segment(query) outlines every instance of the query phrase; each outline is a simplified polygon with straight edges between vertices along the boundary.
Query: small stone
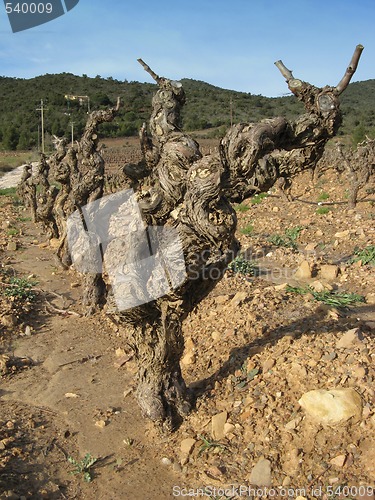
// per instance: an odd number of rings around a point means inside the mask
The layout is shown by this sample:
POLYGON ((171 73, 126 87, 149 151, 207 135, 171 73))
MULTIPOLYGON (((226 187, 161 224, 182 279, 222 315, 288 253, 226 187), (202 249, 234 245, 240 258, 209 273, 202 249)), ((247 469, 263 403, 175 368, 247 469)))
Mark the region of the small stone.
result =
POLYGON ((124 354, 126 354, 124 349, 122 348, 117 348, 115 351, 115 353, 116 357, 120 358, 124 356, 126 355, 124 354))
POLYGON ((224 435, 227 436, 227 435, 232 433, 235 429, 235 425, 234 425, 230 423, 226 422, 224 426, 224 435))
POLYGON ((106 427, 107 423, 105 420, 99 420, 95 422, 95 426, 100 428, 102 429, 106 427))
POLYGON ((345 231, 337 232, 334 234, 335 239, 336 238, 340 238, 340 239, 349 237, 350 233, 350 231, 348 230, 343 230, 345 231))
POLYGON ((58 249, 60 245, 60 240, 56 238, 51 238, 49 241, 50 247, 53 249, 58 249))
POLYGON ((375 293, 368 293, 365 297, 366 303, 370 305, 375 305, 375 293))
POLYGON ((288 283, 281 283, 283 284, 276 285, 274 286, 274 290, 278 291, 282 291, 286 289, 288 287, 288 283))
POLYGON ((265 360, 263 364, 262 365, 262 369, 263 373, 267 373, 268 371, 272 369, 275 364, 275 359, 269 358, 270 359, 265 360))
POLYGON ((318 280, 317 280, 310 284, 310 286, 317 292, 323 292, 328 290, 328 291, 332 290, 332 286, 329 285, 318 280))
POLYGON ((309 253, 314 252, 317 246, 317 243, 313 243, 315 242, 307 244, 305 248, 305 252, 309 253))
POLYGON ((339 483, 339 478, 337 477, 330 477, 328 480, 329 484, 331 484, 332 485, 337 483, 338 481, 339 483))
POLYGON ((279 210, 279 207, 275 206, 272 208, 272 211, 276 213, 279 212, 280 208, 279 210))
POLYGON ((181 360, 181 364, 185 365, 183 366, 188 366, 194 363, 195 361, 195 353, 191 351, 190 351, 186 353, 181 360))
POLYGON ((302 261, 302 262, 296 271, 294 275, 295 278, 303 280, 307 279, 311 279, 312 276, 311 269, 309 262, 305 260, 306 261, 302 261))
POLYGON ((298 469, 300 468, 300 450, 297 448, 291 448, 285 455, 285 457, 283 461, 283 471, 288 475, 293 477, 294 476, 298 473, 298 469))
POLYGON ((216 297, 215 298, 215 303, 219 305, 225 304, 226 303, 229 301, 229 296, 227 295, 220 295, 216 297))
POLYGON ((340 389, 324 390, 322 389, 310 391, 304 394, 298 402, 305 411, 309 415, 315 420, 322 424, 333 425, 342 423, 353 417, 360 417, 362 412, 362 400, 360 395, 352 388, 338 388, 340 389))
POLYGON ((25 329, 25 336, 31 336, 32 334, 31 328, 28 324, 25 329))
POLYGON ((167 457, 163 457, 161 460, 162 465, 163 465, 167 466, 172 465, 172 461, 167 457))
POLYGON ((172 467, 175 472, 180 473, 182 472, 182 468, 180 464, 178 462, 174 462, 172 467))
POLYGON ((323 355, 321 359, 324 361, 332 361, 337 358, 337 353, 333 351, 324 355, 323 355))
POLYGON ((216 331, 212 332, 211 336, 214 341, 216 341, 220 340, 221 336, 222 337, 220 333, 216 331))
POLYGON ((3 326, 8 327, 12 327, 16 325, 18 321, 16 316, 13 314, 6 314, 0 318, 0 322, 3 326))
POLYGON ((217 440, 218 441, 224 438, 225 433, 224 432, 224 426, 227 420, 227 413, 228 412, 224 411, 222 412, 217 414, 212 417, 211 422, 211 432, 213 439, 217 440))
POLYGON ((8 242, 7 246, 7 250, 10 251, 16 251, 17 249, 17 242, 13 241, 9 241, 11 242, 8 242))
POLYGON ((340 455, 330 460, 330 464, 331 464, 336 467, 341 468, 343 467, 346 461, 346 455, 340 455))
POLYGON ((322 265, 320 269, 320 277, 328 281, 333 281, 337 278, 339 271, 339 267, 335 265, 331 265, 327 264, 328 265, 322 265))
POLYGON ((336 343, 336 347, 340 349, 340 348, 347 349, 345 348, 350 348, 361 344, 363 340, 363 337, 358 327, 353 329, 349 330, 345 333, 342 336, 336 343))
POLYGON ((302 420, 301 416, 296 418, 290 421, 285 425, 285 429, 290 430, 295 430, 302 420))
POLYGON ((196 442, 196 440, 192 438, 185 438, 181 443, 180 447, 182 455, 190 455, 191 452, 196 442))
POLYGON ((268 487, 272 485, 271 466, 271 462, 265 458, 261 458, 253 468, 250 475, 249 481, 251 485, 258 486, 264 486, 268 487))
POLYGON ((76 282, 72 282, 70 285, 71 288, 78 288, 80 285, 80 283, 76 282))
POLYGON ((282 483, 282 486, 285 487, 289 486, 291 483, 291 478, 289 476, 285 476, 285 477, 282 483))
POLYGON ((65 397, 69 399, 74 399, 79 398, 79 395, 75 393, 67 392, 66 394, 65 392, 65 397))
POLYGON ((182 359, 181 358, 181 363, 185 366, 189 366, 195 362, 195 346, 194 342, 191 337, 188 337, 185 343, 185 353, 182 359))
POLYGON ((358 379, 362 379, 364 378, 366 374, 366 370, 365 367, 358 365, 356 366, 355 366, 351 369, 352 375, 358 379))
POLYGON ((237 292, 233 298, 231 299, 230 304, 235 307, 245 302, 250 299, 249 298, 247 292, 237 292))
POLYGON ((316 234, 317 237, 322 237, 323 235, 324 234, 322 230, 318 229, 315 234, 316 234))
POLYGON ((125 398, 131 394, 133 390, 133 388, 129 388, 125 390, 124 389, 123 397, 125 398))

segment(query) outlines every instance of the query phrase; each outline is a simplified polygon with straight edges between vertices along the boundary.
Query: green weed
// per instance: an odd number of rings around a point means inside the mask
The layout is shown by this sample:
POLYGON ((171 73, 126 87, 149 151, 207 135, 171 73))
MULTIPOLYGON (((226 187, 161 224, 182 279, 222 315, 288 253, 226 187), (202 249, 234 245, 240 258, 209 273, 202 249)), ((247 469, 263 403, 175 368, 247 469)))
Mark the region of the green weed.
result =
POLYGON ((330 208, 326 207, 319 207, 316 211, 317 214, 320 215, 324 215, 329 213, 330 212, 330 208))
POLYGON ((8 188, 4 188, 0 189, 0 196, 13 196, 17 194, 17 188, 15 187, 12 187, 8 188))
POLYGON ((354 256, 350 259, 349 263, 354 263, 360 261, 361 261, 363 265, 365 265, 369 264, 373 266, 375 266, 375 245, 370 245, 362 249, 356 248, 354 252, 354 256))
POLYGON ((253 276, 256 274, 258 268, 257 267, 254 263, 255 262, 245 259, 242 255, 238 255, 228 266, 228 270, 232 271, 232 272, 244 275, 253 276))
POLYGON ((30 280, 26 278, 11 277, 7 283, 3 284, 4 288, 2 292, 3 295, 10 298, 17 298, 25 300, 32 301, 35 297, 35 293, 32 289, 36 282, 30 280))
POLYGON ((325 200, 329 199, 329 194, 325 192, 323 192, 319 194, 318 198, 318 202, 327 201, 325 200))
POLYGON ((297 226, 297 227, 286 229, 283 236, 278 234, 272 235, 267 240, 275 246, 280 247, 292 248, 293 250, 297 250, 297 241, 300 234, 303 228, 302 226, 297 226))
POLYGON ((310 293, 316 301, 322 302, 327 305, 335 307, 340 307, 345 308, 356 304, 364 301, 364 297, 358 294, 333 291, 326 290, 319 292, 308 286, 304 287, 294 287, 288 286, 286 290, 291 293, 294 293, 302 295, 310 293))
POLYGON ((87 453, 82 460, 76 461, 73 457, 69 456, 66 460, 75 467, 71 472, 71 474, 83 474, 83 478, 85 482, 92 482, 92 469, 93 465, 99 460, 96 458, 92 457, 90 453, 87 453))
POLYGON ((245 227, 240 229, 239 232, 244 235, 249 235, 253 233, 254 227, 254 226, 250 224, 245 227))
POLYGON ((14 236, 18 234, 18 230, 15 228, 11 228, 7 230, 7 235, 10 236, 14 236))
POLYGON ((239 204, 234 207, 235 209, 235 211, 240 212, 245 212, 249 210, 250 210, 250 208, 249 206, 244 204, 245 203, 241 203, 239 204))
POLYGON ((200 447, 198 454, 198 456, 199 456, 206 451, 209 451, 215 448, 217 448, 223 450, 227 448, 225 445, 219 442, 210 440, 202 435, 199 435, 200 440, 201 439, 203 443, 200 447))
POLYGON ((254 205, 255 204, 260 204, 264 198, 265 198, 268 196, 267 193, 258 193, 260 194, 255 194, 254 196, 250 198, 250 203, 254 205))

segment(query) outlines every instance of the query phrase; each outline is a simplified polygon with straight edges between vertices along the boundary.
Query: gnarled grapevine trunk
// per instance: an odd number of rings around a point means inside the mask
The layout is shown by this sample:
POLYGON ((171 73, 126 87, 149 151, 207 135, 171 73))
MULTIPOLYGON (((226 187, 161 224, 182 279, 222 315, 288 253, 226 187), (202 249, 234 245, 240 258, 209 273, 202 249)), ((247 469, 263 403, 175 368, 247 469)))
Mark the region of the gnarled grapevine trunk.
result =
MULTIPOLYGON (((280 177, 288 178, 307 168, 312 168, 321 156, 327 140, 336 133, 341 123, 338 97, 348 84, 357 64, 362 48, 358 45, 346 74, 338 86, 320 89, 294 78, 291 72, 279 61, 277 65, 287 80, 289 88, 305 105, 306 113, 293 122, 280 118, 267 119, 255 124, 233 125, 221 142, 219 155, 202 156, 195 141, 179 130, 179 112, 184 100, 183 88, 175 82, 157 76, 144 62, 139 61, 158 83, 159 89, 154 98, 150 125, 151 137, 143 126, 141 133, 141 144, 150 173, 146 181, 150 187, 146 191, 135 193, 145 221, 149 224, 176 228, 182 247, 187 273, 184 282, 170 293, 143 306, 120 313, 121 321, 132 327, 133 343, 139 365, 137 398, 145 414, 155 421, 172 426, 187 413, 191 404, 191 398, 182 379, 179 362, 183 351, 183 339, 181 335, 181 322, 192 309, 215 285, 238 250, 234 235, 237 217, 226 199, 240 201, 255 192, 268 190, 280 177)), ((139 283, 141 289, 145 283, 139 283)))
POLYGON ((135 182, 135 192, 127 191, 102 198, 104 165, 97 147, 97 124, 112 119, 118 107, 91 114, 79 145, 70 148, 54 167, 55 176, 62 185, 54 210, 62 242, 60 250, 62 261, 67 256, 65 219, 74 212, 77 221, 72 248, 77 262, 82 261, 85 272, 85 299, 91 310, 106 297, 108 310, 116 308, 119 321, 127 327, 139 366, 136 396, 145 415, 171 430, 190 410, 193 399, 182 378, 180 364, 184 343, 181 329, 183 320, 192 310, 215 286, 239 250, 235 239, 236 215, 228 200, 240 201, 256 192, 268 190, 280 177, 286 179, 307 168, 312 168, 321 156, 327 140, 335 134, 341 122, 338 96, 347 86, 356 67, 363 47, 358 45, 347 71, 337 87, 317 88, 296 78, 280 61, 276 63, 292 91, 305 105, 306 113, 292 122, 282 118, 265 119, 258 123, 234 125, 220 142, 219 154, 201 155, 198 143, 180 129, 180 111, 185 101, 185 95, 181 84, 155 74, 143 61, 138 60, 158 84, 148 131, 145 124, 139 133, 145 164, 127 169, 134 180, 142 179, 142 188, 135 182), (101 266, 103 262, 106 284, 105 290, 101 266), (78 228, 86 224, 85 231, 78 228))

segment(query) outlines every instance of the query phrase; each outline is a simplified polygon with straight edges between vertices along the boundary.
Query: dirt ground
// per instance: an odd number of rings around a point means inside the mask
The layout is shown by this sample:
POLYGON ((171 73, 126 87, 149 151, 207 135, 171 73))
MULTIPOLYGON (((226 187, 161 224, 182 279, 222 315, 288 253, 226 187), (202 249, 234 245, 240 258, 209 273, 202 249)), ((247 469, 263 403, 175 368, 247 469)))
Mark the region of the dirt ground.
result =
POLYGON ((97 499, 166 499, 178 496, 208 496, 214 498, 375 498, 375 370, 375 265, 350 261, 356 250, 375 245, 375 186, 370 184, 354 211, 346 206, 348 181, 333 172, 320 175, 313 184, 309 174, 302 174, 292 185, 293 202, 286 201, 276 190, 264 198, 253 198, 237 207, 239 238, 248 267, 228 271, 223 280, 184 323, 186 348, 182 363, 185 378, 198 395, 195 409, 172 435, 161 436, 151 423, 143 419, 133 396, 135 364, 125 330, 102 313, 88 318, 82 316, 80 275, 60 269, 55 260, 53 246, 32 222, 26 209, 11 196, 0 196, 0 259, 1 265, 0 358, 0 498, 97 499), (298 402, 306 392, 318 389, 330 390, 351 387, 359 397, 360 413, 334 425, 314 419, 298 402), (334 293, 359 294, 363 300, 346 308, 318 301, 320 291, 336 298, 334 293), (32 281, 31 297, 16 297, 9 292, 15 276, 32 281), (85 469, 82 461, 87 454, 97 462, 85 469), (73 458, 83 470, 73 474, 73 458))

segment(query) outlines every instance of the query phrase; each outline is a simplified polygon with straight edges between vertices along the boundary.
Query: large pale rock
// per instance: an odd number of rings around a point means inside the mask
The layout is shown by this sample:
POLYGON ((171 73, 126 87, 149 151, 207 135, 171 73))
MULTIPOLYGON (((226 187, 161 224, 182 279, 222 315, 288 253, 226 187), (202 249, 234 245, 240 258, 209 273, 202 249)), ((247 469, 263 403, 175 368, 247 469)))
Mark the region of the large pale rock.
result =
POLYGON ((180 446, 181 452, 184 455, 189 455, 191 452, 196 442, 196 440, 192 438, 187 438, 182 441, 180 446))
POLYGON ((303 280, 307 279, 311 279, 312 275, 311 269, 310 265, 308 261, 304 260, 305 261, 302 261, 300 265, 296 271, 294 275, 295 278, 303 280))
POLYGON ((212 436, 214 440, 218 441, 224 438, 225 434, 225 424, 227 420, 228 413, 225 411, 222 412, 217 414, 212 417, 211 426, 212 424, 211 430, 212 428, 212 436))
POLYGON ((333 281, 337 278, 339 271, 339 267, 335 265, 325 264, 327 265, 322 265, 320 269, 320 277, 328 281, 333 281))
POLYGON ((264 486, 268 487, 272 485, 271 462, 265 458, 261 458, 253 468, 250 475, 249 481, 251 485, 258 486, 264 486))
POLYGON ((358 328, 354 328, 354 329, 349 330, 341 336, 339 340, 337 341, 336 346, 338 348, 351 348, 357 346, 361 344, 363 340, 363 336, 358 328))
POLYGON ((343 423, 352 417, 360 417, 362 412, 362 401, 360 396, 353 388, 338 388, 340 389, 325 390, 321 389, 309 391, 302 396, 299 403, 306 412, 309 415, 315 420, 322 424, 333 425, 343 423))

